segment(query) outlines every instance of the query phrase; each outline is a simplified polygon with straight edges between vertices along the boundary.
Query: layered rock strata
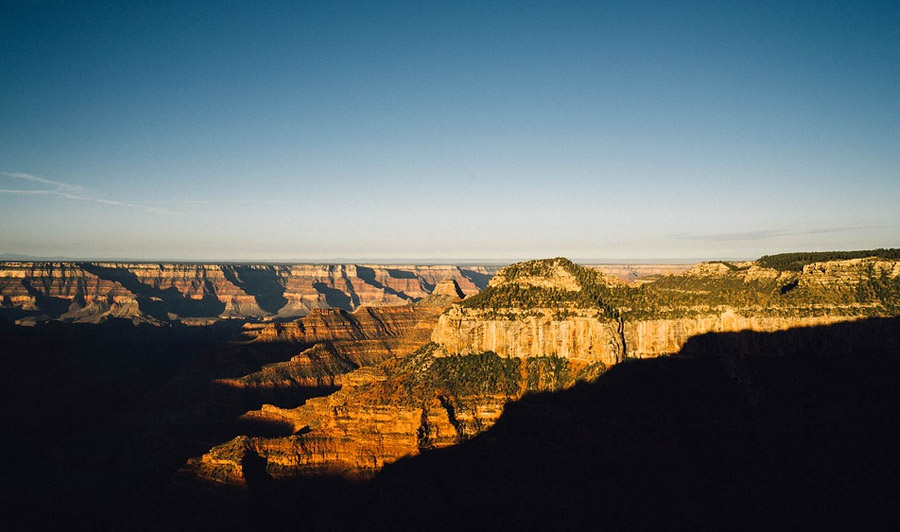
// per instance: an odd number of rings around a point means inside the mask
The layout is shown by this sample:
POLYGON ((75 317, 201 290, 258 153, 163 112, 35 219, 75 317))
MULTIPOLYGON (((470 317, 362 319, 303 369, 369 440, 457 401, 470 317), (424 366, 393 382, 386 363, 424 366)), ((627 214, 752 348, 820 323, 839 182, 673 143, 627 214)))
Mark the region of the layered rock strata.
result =
POLYGON ((446 279, 437 283, 432 293, 416 303, 402 306, 374 307, 362 307, 351 313, 335 309, 324 310, 318 309, 308 315, 289 322, 268 323, 264 324, 250 323, 243 325, 243 341, 234 345, 233 349, 238 352, 274 350, 296 347, 300 352, 286 361, 270 363, 258 371, 236 378, 216 379, 216 384, 236 389, 338 388, 342 383, 343 375, 358 368, 374 365, 393 357, 408 355, 429 342, 431 333, 441 312, 449 306, 462 300, 464 294, 455 280, 446 279))
POLYGON ((546 279, 537 284, 534 276, 500 270, 481 295, 447 310, 440 318, 431 339, 451 353, 468 354, 490 351, 512 357, 557 356, 613 364, 628 357, 643 358, 677 352, 690 337, 704 333, 748 330, 762 332, 834 323, 863 317, 894 315, 900 296, 900 262, 872 258, 809 264, 799 272, 780 271, 750 263, 703 263, 684 273, 666 276, 655 282, 635 287, 617 287, 605 277, 594 278, 582 272, 579 282, 571 272, 580 268, 566 261, 548 268, 546 279), (597 301, 580 300, 584 282, 592 282, 597 301), (555 290, 560 297, 543 305, 540 291, 555 290))
POLYGON ((564 389, 581 380, 591 380, 600 374, 604 366, 548 357, 525 360, 501 358, 491 353, 466 357, 436 357, 439 346, 430 344, 409 357, 391 359, 377 366, 361 369, 345 375, 343 389, 329 396, 311 399, 296 409, 283 409, 268 405, 246 414, 245 419, 266 421, 292 427, 293 435, 281 438, 239 437, 188 463, 187 472, 199 478, 218 483, 240 485, 245 482, 242 465, 249 460, 264 464, 266 473, 273 478, 325 473, 367 477, 386 464, 425 450, 457 444, 489 428, 501 415, 505 404, 529 391, 564 389))
MULTIPOLYGON (((439 306, 432 305, 431 295, 417 304, 389 307, 362 307, 351 313, 341 310, 316 310, 304 317, 285 323, 245 324, 243 335, 250 340, 236 347, 240 349, 277 344, 296 345, 301 351, 287 361, 269 364, 258 371, 238 378, 218 379, 217 384, 234 388, 254 388, 335 387, 342 385, 343 375, 358 368, 377 364, 393 357, 408 355, 430 341, 430 335, 442 310, 460 298, 449 299, 439 306)), ((451 284, 459 290, 454 280, 441 281, 451 284)))
POLYGON ((235 318, 263 319, 300 317, 318 309, 336 308, 351 311, 363 306, 399 306, 418 301, 429 295, 440 280, 453 279, 464 294, 473 294, 485 285, 496 268, 481 266, 461 267, 455 266, 311 265, 248 265, 226 264, 41 262, 2 262, 0 266, 0 312, 25 322, 52 319, 81 322, 98 322, 113 317, 125 317, 134 321, 163 322, 177 320, 187 323, 207 323, 212 319, 235 318))

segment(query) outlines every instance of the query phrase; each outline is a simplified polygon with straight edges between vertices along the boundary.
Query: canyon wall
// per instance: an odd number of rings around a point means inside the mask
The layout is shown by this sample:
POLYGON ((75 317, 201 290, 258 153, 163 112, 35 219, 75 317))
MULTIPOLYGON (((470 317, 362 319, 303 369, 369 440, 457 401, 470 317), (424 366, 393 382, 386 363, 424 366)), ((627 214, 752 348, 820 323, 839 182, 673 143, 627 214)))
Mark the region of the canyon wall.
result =
POLYGON ((501 358, 493 354, 451 357, 439 356, 440 346, 429 344, 411 355, 392 359, 376 366, 363 368, 344 375, 342 390, 328 396, 310 399, 300 407, 288 409, 267 405, 243 415, 245 420, 279 424, 294 434, 275 438, 240 436, 188 462, 184 473, 204 480, 222 484, 241 485, 245 483, 243 464, 256 461, 264 465, 267 475, 274 478, 323 473, 350 476, 370 476, 386 464, 425 450, 452 446, 475 436, 495 424, 500 417, 506 404, 528 392, 565 389, 579 381, 595 379, 603 369, 602 365, 548 357, 526 360, 501 358))
POLYGON ((242 389, 269 389, 303 387, 336 387, 342 385, 344 374, 359 368, 380 363, 391 358, 410 354, 428 342, 431 333, 444 306, 430 306, 427 299, 417 304, 386 307, 362 307, 351 313, 337 309, 317 309, 306 316, 285 323, 245 324, 243 330, 244 341, 232 347, 235 351, 264 349, 268 346, 276 347, 280 344, 297 347, 300 352, 286 361, 269 364, 255 372, 239 377, 215 380, 218 385, 242 389))
POLYGON ((352 312, 336 309, 316 309, 306 316, 286 322, 256 323, 243 323, 241 339, 215 353, 220 365, 229 365, 228 360, 258 359, 267 353, 275 360, 252 372, 239 376, 215 379, 214 384, 236 390, 289 390, 301 388, 333 388, 342 386, 346 374, 359 368, 375 365, 390 359, 409 355, 429 342, 431 333, 441 312, 450 305, 463 299, 464 294, 456 281, 450 278, 438 282, 431 293, 415 303, 399 306, 361 307, 352 312))
MULTIPOLYGON (((809 264, 800 272, 783 272, 749 263, 703 263, 684 273, 666 276, 657 283, 636 287, 617 287, 606 278, 600 281, 612 288, 603 294, 618 316, 610 315, 609 309, 563 303, 548 307, 498 304, 468 306, 464 303, 450 308, 440 318, 431 339, 449 353, 468 354, 490 351, 509 357, 555 356, 596 361, 611 365, 627 358, 647 358, 678 352, 691 337, 706 333, 748 331, 766 332, 829 324, 872 316, 894 315, 900 284, 900 262, 871 258, 809 264)), ((572 274, 553 271, 537 284, 534 275, 510 277, 502 269, 491 281, 485 295, 493 291, 520 294, 539 286, 566 294, 580 291, 572 274)))
POLYGON ((441 280, 454 279, 464 294, 477 293, 497 268, 482 266, 417 265, 395 266, 338 264, 259 265, 160 263, 2 262, 0 266, 0 312, 25 324, 51 319, 80 322, 96 322, 115 317, 128 318, 134 321, 163 322, 177 320, 186 323, 207 323, 211 320, 226 318, 289 318, 303 316, 315 309, 335 308, 351 311, 362 306, 383 306, 404 305, 420 300, 430 294, 441 280))
POLYGON ((612 276, 625 283, 644 282, 648 280, 654 280, 659 277, 665 275, 685 272, 691 268, 694 264, 585 264, 585 266, 599 271, 607 275, 612 276))
POLYGON ((450 309, 440 317, 431 338, 449 353, 466 355, 491 351, 501 356, 524 358, 540 356, 550 356, 579 359, 589 362, 601 362, 608 366, 629 358, 650 358, 679 351, 692 336, 714 332, 735 332, 745 330, 760 332, 769 332, 794 328, 829 324, 861 318, 862 314, 836 312, 820 316, 775 317, 741 315, 730 309, 720 313, 669 319, 641 319, 617 321, 606 320, 590 315, 570 315, 563 319, 554 319, 555 310, 542 309, 537 317, 533 310, 518 318, 511 312, 502 319, 493 319, 483 313, 462 311, 457 307, 450 309))

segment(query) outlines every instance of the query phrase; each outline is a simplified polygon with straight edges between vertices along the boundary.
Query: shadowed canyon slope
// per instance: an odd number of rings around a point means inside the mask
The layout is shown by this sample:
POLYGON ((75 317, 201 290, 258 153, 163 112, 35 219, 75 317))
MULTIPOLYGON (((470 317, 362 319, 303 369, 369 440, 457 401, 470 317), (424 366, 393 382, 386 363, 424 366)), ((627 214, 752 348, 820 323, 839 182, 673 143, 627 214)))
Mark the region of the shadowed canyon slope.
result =
POLYGON ((877 529, 900 518, 894 499, 900 466, 896 450, 900 442, 900 386, 900 323, 897 318, 868 318, 859 321, 774 332, 713 333, 692 338, 676 356, 630 361, 615 367, 595 381, 554 393, 533 394, 508 405, 494 427, 462 445, 428 452, 387 466, 374 480, 355 491, 351 512, 329 512, 329 495, 355 486, 296 481, 260 500, 260 513, 289 530, 299 514, 308 526, 337 530, 417 530, 426 521, 433 530, 696 530, 877 529), (298 495, 318 486, 315 507, 298 495), (287 501, 298 501, 290 513, 282 511, 287 501))
POLYGON ((200 478, 223 484, 244 485, 246 481, 244 463, 248 459, 261 459, 268 474, 274 478, 290 478, 299 474, 328 473, 367 477, 388 463, 424 450, 449 446, 464 441, 493 425, 500 416, 506 403, 530 391, 565 389, 580 380, 591 380, 603 371, 603 364, 585 364, 552 357, 536 357, 525 360, 501 358, 492 353, 462 357, 435 357, 436 345, 430 344, 410 356, 392 359, 376 366, 358 370, 343 376, 343 388, 331 396, 310 399, 294 410, 264 405, 261 410, 248 412, 244 417, 283 424, 294 435, 278 438, 241 436, 190 462, 188 472, 200 478))
POLYGON ((139 321, 162 322, 177 320, 192 323, 224 318, 291 318, 305 315, 314 309, 333 308, 351 311, 362 306, 404 305, 425 298, 442 279, 454 279, 465 295, 475 293, 484 286, 496 268, 483 266, 460 267, 456 266, 302 265, 272 265, 141 263, 0 262, 0 311, 6 316, 27 323, 49 319, 83 322, 95 322, 118 317, 139 321))
POLYGON ((454 279, 445 279, 436 285, 433 292, 417 303, 401 306, 361 307, 352 313, 337 309, 316 309, 306 316, 286 322, 244 324, 242 332, 245 341, 234 343, 222 351, 225 357, 232 353, 239 357, 243 353, 270 350, 274 352, 299 352, 286 361, 268 364, 258 371, 236 378, 216 379, 217 384, 234 388, 251 389, 308 388, 341 386, 342 375, 361 367, 373 365, 394 357, 411 354, 427 342, 441 312, 451 304, 459 301, 465 296, 454 279))
POLYGON ((614 278, 559 258, 514 264, 499 271, 484 291, 448 308, 441 316, 431 336, 432 342, 409 358, 392 360, 344 375, 344 389, 331 396, 313 399, 298 408, 288 409, 266 405, 246 416, 278 422, 295 434, 281 438, 239 437, 190 462, 189 469, 201 478, 227 484, 244 484, 242 462, 253 456, 273 479, 323 472, 366 476, 400 457, 462 442, 494 425, 505 404, 528 392, 564 389, 584 380, 593 380, 607 367, 631 358, 646 358, 679 352, 693 337, 709 332, 774 331, 898 314, 900 299, 900 261, 875 257, 837 261, 811 262, 798 271, 765 267, 757 263, 704 263, 682 274, 666 276, 652 283, 627 286, 614 278))

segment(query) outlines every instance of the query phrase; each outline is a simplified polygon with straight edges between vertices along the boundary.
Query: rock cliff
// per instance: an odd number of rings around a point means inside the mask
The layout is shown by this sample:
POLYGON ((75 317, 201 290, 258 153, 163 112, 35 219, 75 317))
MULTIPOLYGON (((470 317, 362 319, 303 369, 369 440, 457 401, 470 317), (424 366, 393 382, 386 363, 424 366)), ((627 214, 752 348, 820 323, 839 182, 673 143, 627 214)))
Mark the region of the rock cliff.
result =
POLYGON ((615 277, 621 281, 627 283, 632 283, 637 282, 641 283, 654 280, 666 274, 681 273, 691 268, 693 264, 586 264, 585 266, 595 269, 607 275, 615 277))
POLYGON ((900 261, 869 258, 807 264, 800 272, 782 271, 752 263, 703 263, 683 273, 664 276, 656 282, 625 287, 563 259, 533 262, 501 269, 482 293, 448 309, 440 318, 431 339, 451 353, 468 354, 491 350, 505 357, 556 356, 613 364, 628 357, 643 358, 677 352, 690 337, 708 332, 773 331, 797 327, 829 324, 863 317, 895 315, 900 299, 900 261))
MULTIPOLYGON (((438 295, 427 297, 418 303, 401 306, 377 307, 361 307, 352 313, 336 309, 316 309, 304 317, 288 322, 243 325, 244 341, 234 347, 239 351, 279 344, 295 346, 300 352, 286 361, 269 364, 258 371, 238 378, 218 379, 217 384, 234 388, 258 388, 333 387, 341 385, 343 375, 358 368, 377 364, 391 358, 410 354, 428 342, 439 315, 447 306, 462 298, 438 295), (443 301, 441 305, 432 304, 437 300, 443 301)), ((458 291, 455 281, 449 279, 441 283, 449 283, 458 291)))
POLYGON ((294 435, 278 438, 240 436, 189 462, 186 472, 199 478, 217 483, 241 485, 245 481, 242 466, 248 459, 260 461, 269 477, 278 478, 324 473, 368 477, 386 464, 427 449, 445 447, 459 443, 489 428, 500 416, 506 403, 530 391, 564 389, 581 380, 591 380, 602 372, 604 366, 551 357, 535 358, 526 360, 501 358, 492 353, 463 357, 435 356, 441 347, 429 343, 411 356, 391 359, 377 366, 361 369, 345 375, 342 389, 332 395, 308 400, 305 405, 294 409, 283 409, 268 405, 244 415, 245 419, 265 421, 289 426, 294 435))
POLYGON ((0 266, 0 313, 24 323, 54 319, 79 322, 98 322, 113 317, 124 317, 135 321, 201 323, 223 318, 280 319, 303 316, 315 309, 335 308, 351 311, 362 306, 394 306, 418 301, 429 295, 440 281, 453 278, 463 294, 473 294, 483 287, 494 271, 494 267, 347 265, 261 265, 160 263, 2 262, 0 266))

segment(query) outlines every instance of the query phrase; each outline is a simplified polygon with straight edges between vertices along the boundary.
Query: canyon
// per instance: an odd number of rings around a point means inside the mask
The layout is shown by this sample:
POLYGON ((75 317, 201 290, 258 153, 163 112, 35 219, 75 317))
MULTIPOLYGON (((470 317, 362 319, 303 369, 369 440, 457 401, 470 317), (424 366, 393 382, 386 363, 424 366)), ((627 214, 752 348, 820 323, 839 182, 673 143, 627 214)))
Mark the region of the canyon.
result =
MULTIPOLYGON (((0 315, 27 325, 52 319, 80 323, 97 323, 108 319, 123 318, 134 322, 204 324, 223 319, 282 320, 304 316, 317 309, 339 309, 351 311, 363 306, 399 306, 418 301, 430 294, 441 280, 453 278, 465 296, 477 293, 500 267, 493 265, 455 266, 451 265, 260 264, 140 263, 112 262, 46 262, 0 261, 0 315)), ((683 270, 687 265, 645 265, 610 264, 590 266, 628 281, 640 280, 683 270)))
MULTIPOLYGON (((283 527, 352 530, 370 522, 372 529, 415 528, 419 520, 448 501, 488 516, 528 528, 521 515, 546 485, 553 487, 542 515, 583 520, 581 487, 580 464, 587 464, 605 490, 625 488, 622 493, 608 493, 602 504, 614 529, 623 501, 640 499, 641 487, 670 463, 684 469, 671 482, 707 469, 691 462, 696 449, 712 462, 741 467, 716 449, 731 449, 763 464, 782 457, 728 443, 746 433, 778 449, 787 444, 778 438, 824 407, 828 417, 807 428, 814 433, 850 407, 860 421, 877 426, 894 418, 887 410, 869 420, 863 402, 891 395, 884 382, 894 375, 900 300, 900 260, 891 251, 851 257, 764 257, 756 261, 703 263, 634 277, 634 266, 579 265, 562 258, 521 262, 503 267, 302 265, 284 266, 93 263, 0 263, 3 388, 7 396, 3 416, 11 447, 10 480, 18 488, 12 522, 32 526, 36 501, 49 524, 59 516, 93 522, 102 514, 105 528, 115 529, 138 520, 145 529, 253 528, 277 515, 283 527), (456 477, 458 471, 475 481, 471 487, 456 477), (292 267, 306 277, 290 281, 292 267)), ((880 430, 860 428, 851 420, 835 429, 867 438, 869 449, 881 449, 880 430)), ((680 493, 677 508, 660 512, 677 524, 696 507, 680 493)), ((458 516, 447 521, 478 528, 477 518, 458 516)), ((852 448, 838 447, 841 456, 867 464, 852 448)), ((623 527, 642 517, 622 512, 623 527)), ((664 499, 651 489, 647 504, 664 499)))
MULTIPOLYGON (((665 276, 651 282, 627 284, 612 276, 561 258, 519 263, 500 269, 483 290, 447 307, 438 317, 427 344, 414 353, 344 374, 341 391, 290 409, 267 404, 243 417, 283 425, 289 434, 280 438, 240 436, 188 462, 185 474, 216 483, 243 486, 242 465, 250 457, 264 465, 265 473, 276 480, 322 473, 369 477, 387 464, 432 449, 458 445, 495 425, 506 405, 529 393, 567 389, 580 382, 591 382, 609 368, 625 361, 669 356, 682 350, 692 339, 709 333, 772 332, 829 325, 875 317, 896 316, 900 311, 900 261, 871 257, 836 261, 811 262, 798 271, 779 270, 754 263, 702 263, 686 271, 665 276)), ((740 354, 754 347, 738 342, 728 348, 740 354)), ((740 379, 741 364, 732 369, 740 379)))
POLYGON ((204 324, 221 319, 288 319, 303 316, 316 309, 336 308, 351 311, 362 306, 384 306, 405 305, 426 297, 442 279, 454 279, 465 295, 482 289, 496 268, 492 266, 408 265, 298 264, 290 265, 254 264, 128 263, 77 262, 1 262, 0 267, 0 312, 24 325, 51 319, 75 322, 94 323, 112 318, 126 318, 134 322, 204 324))

